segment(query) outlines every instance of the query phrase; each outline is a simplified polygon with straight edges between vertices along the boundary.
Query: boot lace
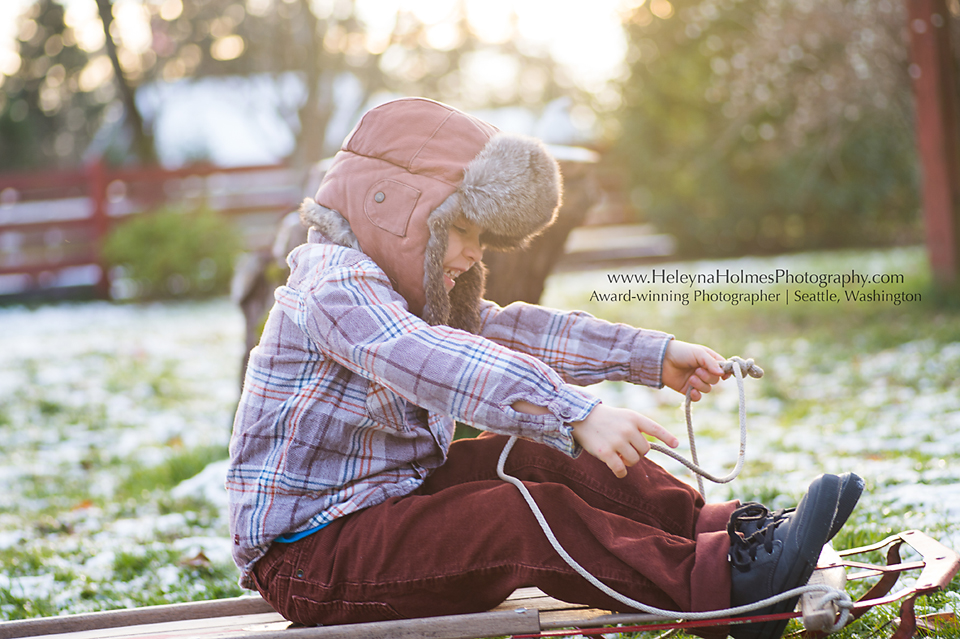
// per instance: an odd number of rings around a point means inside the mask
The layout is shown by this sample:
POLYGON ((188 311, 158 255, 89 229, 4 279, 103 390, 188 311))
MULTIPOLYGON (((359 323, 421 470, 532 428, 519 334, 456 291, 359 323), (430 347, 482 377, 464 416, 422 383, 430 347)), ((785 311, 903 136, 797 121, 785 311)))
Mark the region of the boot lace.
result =
POLYGON ((727 525, 727 531, 731 544, 728 555, 731 565, 741 572, 748 572, 755 561, 759 550, 762 546, 768 554, 772 552, 776 529, 784 522, 795 509, 780 509, 771 513, 767 508, 758 503, 748 502, 733 512, 727 525))

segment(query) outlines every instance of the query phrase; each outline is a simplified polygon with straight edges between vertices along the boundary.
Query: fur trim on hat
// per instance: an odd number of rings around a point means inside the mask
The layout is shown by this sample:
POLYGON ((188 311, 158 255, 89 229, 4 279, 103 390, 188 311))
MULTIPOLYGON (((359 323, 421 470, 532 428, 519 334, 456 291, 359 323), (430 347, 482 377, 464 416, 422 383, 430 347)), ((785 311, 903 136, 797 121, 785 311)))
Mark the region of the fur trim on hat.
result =
POLYGON ((301 220, 305 226, 315 228, 329 240, 336 244, 357 250, 361 250, 358 241, 346 219, 338 212, 320 205, 312 198, 305 198, 301 204, 299 211, 301 220))
POLYGON ((505 250, 522 247, 554 221, 561 198, 561 179, 557 163, 540 142, 534 139, 508 134, 496 134, 465 168, 463 181, 456 191, 431 213, 429 218, 430 238, 425 250, 424 289, 426 301, 422 317, 430 324, 445 324, 476 333, 479 329, 479 303, 483 296, 485 283, 485 269, 481 263, 459 276, 449 296, 443 284, 443 262, 446 252, 450 225, 461 216, 483 229, 481 240, 486 248, 505 250))
POLYGON ((486 246, 498 249, 520 248, 553 222, 561 202, 562 184, 558 164, 539 140, 522 136, 501 133, 494 136, 465 168, 463 180, 456 193, 461 210, 466 219, 485 230, 483 239, 486 246))

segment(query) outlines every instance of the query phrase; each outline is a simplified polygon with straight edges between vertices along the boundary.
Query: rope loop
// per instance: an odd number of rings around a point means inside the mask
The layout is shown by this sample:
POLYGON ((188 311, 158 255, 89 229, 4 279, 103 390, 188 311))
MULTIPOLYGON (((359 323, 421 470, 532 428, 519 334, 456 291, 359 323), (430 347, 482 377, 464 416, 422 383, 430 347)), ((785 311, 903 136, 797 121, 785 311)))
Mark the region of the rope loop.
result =
POLYGON ((722 477, 715 476, 699 466, 692 417, 692 386, 688 388, 685 397, 684 408, 691 459, 688 460, 671 449, 656 443, 651 443, 650 448, 668 456, 681 463, 696 475, 699 492, 705 496, 704 478, 714 483, 728 483, 737 477, 742 470, 746 449, 746 419, 745 396, 743 381, 745 375, 757 379, 761 378, 764 373, 763 369, 756 365, 752 358, 745 359, 734 356, 720 364, 725 375, 734 374, 738 388, 739 400, 740 445, 736 466, 730 473, 722 477))

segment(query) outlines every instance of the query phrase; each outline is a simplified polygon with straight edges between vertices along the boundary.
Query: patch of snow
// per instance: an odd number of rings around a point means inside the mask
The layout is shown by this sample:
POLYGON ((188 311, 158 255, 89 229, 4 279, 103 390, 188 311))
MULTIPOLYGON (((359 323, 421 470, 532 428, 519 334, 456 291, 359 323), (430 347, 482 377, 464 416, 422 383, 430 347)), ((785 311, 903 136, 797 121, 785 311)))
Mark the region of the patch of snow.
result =
POLYGON ((182 553, 186 558, 194 557, 201 553, 214 564, 229 566, 233 564, 232 553, 233 543, 226 535, 219 537, 188 537, 176 540, 173 544, 173 548, 182 553))
POLYGON ((39 575, 29 576, 9 577, 0 573, 0 590, 8 590, 13 596, 29 600, 45 599, 55 592, 57 585, 54 575, 50 573, 44 573, 39 575))
POLYGON ((225 484, 227 472, 229 465, 229 459, 224 459, 210 464, 197 475, 182 482, 171 490, 171 496, 178 499, 192 497, 205 499, 225 511, 228 505, 228 499, 225 484))

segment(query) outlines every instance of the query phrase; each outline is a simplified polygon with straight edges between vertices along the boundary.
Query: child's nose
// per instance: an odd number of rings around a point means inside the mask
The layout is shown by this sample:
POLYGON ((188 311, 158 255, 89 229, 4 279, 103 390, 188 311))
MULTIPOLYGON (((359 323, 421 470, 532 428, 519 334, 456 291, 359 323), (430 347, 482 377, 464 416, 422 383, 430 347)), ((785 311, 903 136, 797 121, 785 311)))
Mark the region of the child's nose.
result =
POLYGON ((479 240, 472 240, 465 242, 463 253, 468 259, 475 263, 481 261, 483 250, 479 240))

